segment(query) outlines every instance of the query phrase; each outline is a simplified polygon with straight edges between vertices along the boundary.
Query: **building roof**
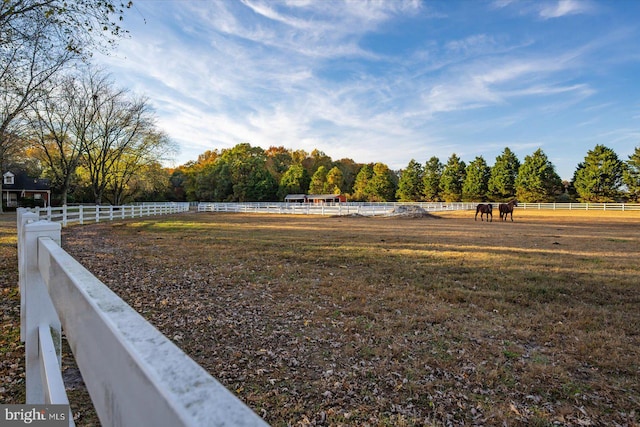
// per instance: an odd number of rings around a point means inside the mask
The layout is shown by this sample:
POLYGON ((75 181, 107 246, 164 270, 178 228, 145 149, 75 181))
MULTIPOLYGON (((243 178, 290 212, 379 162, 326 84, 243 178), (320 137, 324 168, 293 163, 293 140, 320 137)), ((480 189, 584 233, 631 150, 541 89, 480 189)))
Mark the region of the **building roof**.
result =
POLYGON ((33 178, 28 176, 26 172, 14 170, 12 171, 8 171, 3 175, 2 190, 7 191, 11 190, 20 191, 24 190, 31 191, 46 191, 50 190, 50 179, 33 178), (14 175, 14 184, 4 184, 4 177, 10 174, 14 175))

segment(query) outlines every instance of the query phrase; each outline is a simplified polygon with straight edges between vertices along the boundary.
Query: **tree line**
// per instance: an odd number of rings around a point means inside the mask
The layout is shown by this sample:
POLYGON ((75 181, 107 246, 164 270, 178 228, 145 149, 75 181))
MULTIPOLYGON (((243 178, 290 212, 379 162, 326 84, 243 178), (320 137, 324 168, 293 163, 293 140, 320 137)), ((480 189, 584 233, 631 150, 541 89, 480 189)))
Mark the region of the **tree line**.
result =
POLYGON ((467 164, 453 153, 444 164, 434 155, 423 164, 412 159, 404 169, 395 172, 383 163, 359 164, 350 159, 333 160, 323 152, 315 149, 310 153, 273 146, 266 150, 243 143, 229 149, 207 151, 194 161, 177 168, 171 175, 172 198, 181 200, 232 201, 237 202, 282 200, 286 194, 345 194, 350 201, 404 201, 504 201, 514 199, 524 202, 576 201, 591 202, 637 201, 640 194, 640 147, 625 162, 612 150, 600 144, 588 152, 583 162, 578 165, 571 182, 563 182, 543 150, 538 149, 521 162, 507 146, 495 160, 494 165, 490 167, 481 155, 467 164))
MULTIPOLYGON (((34 132, 34 120, 47 119, 42 116, 34 118, 34 111, 40 112, 39 107, 43 100, 57 91, 61 76, 82 64, 88 64, 93 52, 98 51, 108 52, 124 32, 120 26, 125 10, 131 7, 132 3, 107 0, 76 0, 71 2, 64 0, 2 0, 0 4, 0 174, 19 163, 29 163, 29 145, 34 132)), ((103 121, 105 134, 113 129, 103 121)), ((101 184, 96 183, 96 191, 100 192, 101 184)))

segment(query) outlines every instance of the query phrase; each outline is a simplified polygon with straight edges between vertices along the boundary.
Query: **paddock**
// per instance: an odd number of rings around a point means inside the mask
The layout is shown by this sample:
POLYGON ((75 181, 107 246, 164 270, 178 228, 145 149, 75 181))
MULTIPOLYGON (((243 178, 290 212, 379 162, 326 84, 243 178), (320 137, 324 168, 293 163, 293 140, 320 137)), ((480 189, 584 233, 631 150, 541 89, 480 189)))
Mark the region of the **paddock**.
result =
POLYGON ((315 422, 330 425, 381 425, 543 423, 638 423, 640 339, 639 288, 640 212, 590 212, 525 210, 516 208, 513 222, 474 223, 471 211, 438 213, 438 218, 319 217, 228 213, 207 213, 125 221, 67 228, 63 233, 63 247, 271 425, 307 425, 315 422))

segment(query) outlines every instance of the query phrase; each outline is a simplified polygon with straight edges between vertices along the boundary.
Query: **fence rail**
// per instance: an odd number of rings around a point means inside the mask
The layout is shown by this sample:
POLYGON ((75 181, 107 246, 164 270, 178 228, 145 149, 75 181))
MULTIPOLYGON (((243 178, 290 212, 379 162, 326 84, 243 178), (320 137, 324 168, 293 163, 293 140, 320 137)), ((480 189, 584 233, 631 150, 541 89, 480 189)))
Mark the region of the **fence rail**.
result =
POLYGON ((604 211, 640 211, 640 204, 626 203, 519 203, 518 207, 525 209, 542 210, 581 210, 604 211))
POLYGON ((475 209, 475 204, 463 202, 441 203, 384 203, 358 202, 336 203, 280 203, 276 202, 252 203, 228 203, 202 202, 198 205, 198 212, 234 212, 257 213, 289 214, 322 215, 340 216, 345 215, 380 216, 390 216, 401 206, 418 206, 429 212, 475 209))
MULTIPOLYGON (((233 212, 256 213, 289 214, 320 215, 329 215, 333 216, 350 215, 375 216, 391 216, 398 212, 400 206, 417 206, 429 212, 437 212, 457 210, 472 210, 476 208, 478 202, 383 202, 375 203, 371 202, 361 203, 357 202, 337 203, 280 203, 276 202, 248 203, 200 202, 198 206, 198 212, 233 212)), ((576 210, 613 211, 640 211, 640 204, 610 203, 518 203, 519 208, 531 210, 576 210)), ((495 209, 501 202, 492 202, 495 209)))
POLYGON ((187 202, 181 203, 152 203, 136 205, 124 205, 120 206, 102 205, 85 205, 38 208, 34 209, 39 218, 54 222, 58 222, 65 226, 75 223, 80 224, 130 218, 188 212, 190 204, 187 202))
MULTIPOLYGON (((21 338, 25 342, 26 364, 26 401, 35 404, 69 404, 61 374, 61 329, 65 334, 102 425, 135 426, 263 426, 267 424, 182 351, 60 247, 61 224, 39 219, 37 214, 21 208, 18 212, 18 260, 21 297, 21 338)), ((72 414, 68 425, 74 426, 72 414)))

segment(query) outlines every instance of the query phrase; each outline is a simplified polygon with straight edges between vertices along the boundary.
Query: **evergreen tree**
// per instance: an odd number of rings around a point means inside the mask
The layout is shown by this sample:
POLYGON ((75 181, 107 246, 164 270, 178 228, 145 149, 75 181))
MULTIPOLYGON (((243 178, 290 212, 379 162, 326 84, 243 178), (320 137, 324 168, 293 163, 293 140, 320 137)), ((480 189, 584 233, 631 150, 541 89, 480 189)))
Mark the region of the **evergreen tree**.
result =
POLYGON ((454 153, 449 158, 446 165, 444 166, 440 182, 440 186, 441 196, 444 201, 451 202, 461 201, 462 197, 462 190, 465 179, 466 171, 466 164, 454 153))
POLYGON ((437 157, 433 156, 426 163, 423 169, 423 192, 424 200, 432 202, 440 201, 440 182, 442 175, 444 166, 437 157))
POLYGON ((514 153, 507 147, 506 147, 501 155, 497 157, 494 165, 491 169, 491 172, 488 184, 488 192, 491 199, 498 201, 506 201, 514 198, 516 194, 515 182, 517 177, 520 166, 520 162, 514 153))
POLYGON ((537 149, 531 156, 526 156, 524 162, 519 169, 515 183, 516 189, 516 195, 519 201, 524 202, 549 202, 555 200, 556 197, 562 193, 563 188, 561 180, 557 173, 555 172, 555 168, 541 149, 537 149))
POLYGON ((483 201, 487 198, 488 182, 490 175, 490 169, 482 156, 477 156, 466 168, 466 176, 463 184, 462 193, 462 200, 467 201, 483 201))
POLYGON ((423 169, 420 163, 417 162, 413 159, 411 159, 406 169, 403 170, 400 176, 396 198, 400 201, 421 201, 423 194, 423 169))
POLYGON ((382 163, 376 163, 373 167, 373 176, 369 181, 367 188, 367 199, 370 201, 391 201, 395 200, 395 196, 397 185, 395 181, 394 173, 390 170, 388 166, 382 163))
POLYGON ((614 151, 602 145, 597 145, 594 149, 589 151, 584 161, 576 171, 574 181, 574 187, 579 197, 579 200, 583 202, 613 202, 620 197, 620 188, 623 182, 622 180, 625 166, 614 151))
POLYGON ((309 194, 326 194, 327 174, 327 170, 325 166, 319 166, 315 173, 313 174, 309 188, 309 194))
POLYGON ((278 193, 279 199, 283 199, 288 194, 306 194, 308 190, 310 182, 310 178, 306 169, 297 163, 296 165, 291 165, 284 174, 283 174, 279 184, 279 189, 278 193))
POLYGON ((623 181, 627 188, 630 201, 636 202, 640 201, 640 147, 636 147, 634 153, 629 156, 629 160, 626 161, 627 166, 623 175, 623 181))

